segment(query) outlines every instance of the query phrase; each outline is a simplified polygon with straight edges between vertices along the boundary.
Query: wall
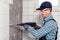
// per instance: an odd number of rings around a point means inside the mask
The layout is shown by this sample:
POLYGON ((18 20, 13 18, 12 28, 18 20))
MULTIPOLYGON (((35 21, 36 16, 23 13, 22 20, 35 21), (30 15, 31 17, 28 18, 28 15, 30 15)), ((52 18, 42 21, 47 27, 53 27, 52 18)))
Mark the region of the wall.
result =
POLYGON ((2 2, 9 4, 13 4, 13 0, 0 0, 2 2))
POLYGON ((10 9, 9 20, 10 20, 9 23, 9 40, 22 40, 21 35, 21 31, 19 26, 17 26, 17 24, 22 22, 22 0, 13 0, 13 5, 10 5, 10 9))
POLYGON ((9 40, 9 5, 14 3, 12 3, 13 0, 8 1, 10 0, 6 1, 8 0, 0 0, 0 40, 9 40))

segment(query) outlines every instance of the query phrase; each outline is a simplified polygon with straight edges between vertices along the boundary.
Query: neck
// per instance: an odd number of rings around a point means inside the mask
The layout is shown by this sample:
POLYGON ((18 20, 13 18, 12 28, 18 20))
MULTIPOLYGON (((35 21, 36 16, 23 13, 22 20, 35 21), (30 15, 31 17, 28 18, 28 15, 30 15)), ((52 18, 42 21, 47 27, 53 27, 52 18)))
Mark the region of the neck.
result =
POLYGON ((48 14, 45 18, 44 16, 44 19, 51 15, 50 13, 49 16, 48 14))

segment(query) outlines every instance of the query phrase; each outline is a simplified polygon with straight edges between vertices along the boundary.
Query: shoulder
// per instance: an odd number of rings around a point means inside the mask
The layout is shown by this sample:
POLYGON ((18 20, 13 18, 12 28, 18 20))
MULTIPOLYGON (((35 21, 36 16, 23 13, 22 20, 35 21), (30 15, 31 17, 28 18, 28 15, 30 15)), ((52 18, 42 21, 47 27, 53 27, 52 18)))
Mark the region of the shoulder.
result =
POLYGON ((56 21, 54 20, 50 20, 45 23, 48 24, 55 25, 56 23, 56 21))

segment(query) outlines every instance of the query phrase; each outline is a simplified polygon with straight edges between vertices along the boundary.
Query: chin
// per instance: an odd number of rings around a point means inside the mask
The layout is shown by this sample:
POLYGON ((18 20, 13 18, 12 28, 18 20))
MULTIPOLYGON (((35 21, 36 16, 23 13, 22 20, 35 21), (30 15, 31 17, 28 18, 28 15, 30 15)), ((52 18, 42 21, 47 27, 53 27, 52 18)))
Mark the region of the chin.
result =
POLYGON ((47 17, 43 16, 41 17, 45 18, 47 17))
POLYGON ((45 17, 43 16, 42 16, 43 18, 45 17))

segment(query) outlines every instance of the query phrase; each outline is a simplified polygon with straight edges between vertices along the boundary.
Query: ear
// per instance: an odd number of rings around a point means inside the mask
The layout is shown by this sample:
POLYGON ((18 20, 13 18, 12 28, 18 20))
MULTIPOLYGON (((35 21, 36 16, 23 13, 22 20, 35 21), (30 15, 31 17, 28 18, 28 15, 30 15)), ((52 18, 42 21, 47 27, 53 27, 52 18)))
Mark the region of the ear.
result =
POLYGON ((53 9, 49 8, 50 12, 52 12, 52 10, 53 9))

